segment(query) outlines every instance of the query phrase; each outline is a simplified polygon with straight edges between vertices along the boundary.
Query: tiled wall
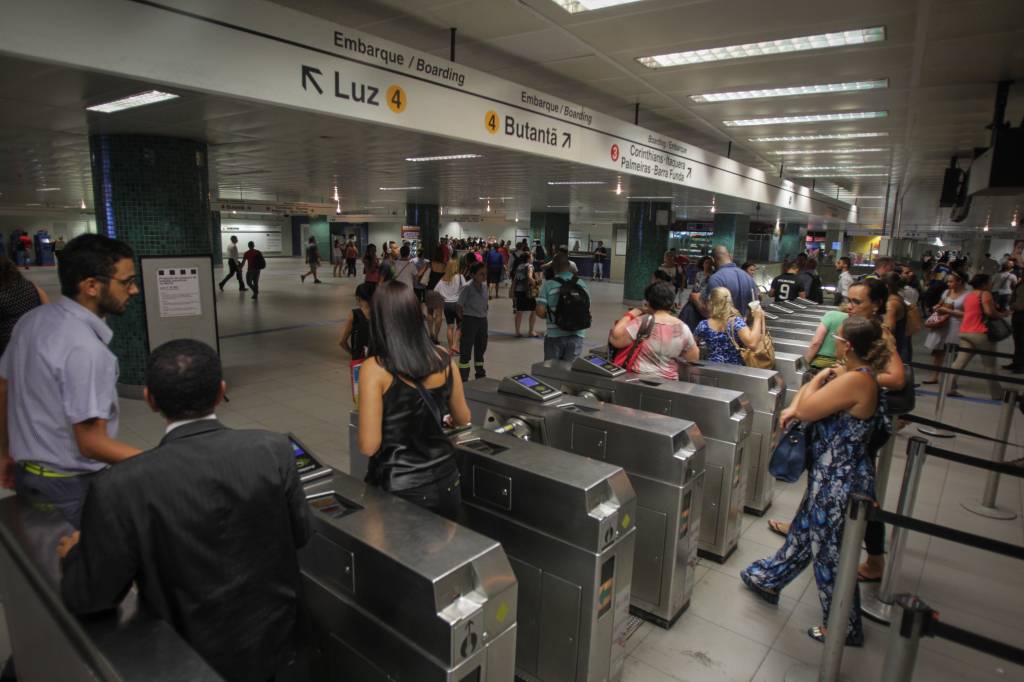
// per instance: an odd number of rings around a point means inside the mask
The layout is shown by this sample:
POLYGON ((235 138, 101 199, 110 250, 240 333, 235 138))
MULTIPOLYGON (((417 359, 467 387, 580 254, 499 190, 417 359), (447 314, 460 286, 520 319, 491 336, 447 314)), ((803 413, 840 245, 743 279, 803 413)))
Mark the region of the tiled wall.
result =
MULTIPOLYGON (((151 256, 210 254, 212 240, 206 143, 182 139, 144 136, 94 135, 90 138, 93 182, 98 232, 126 241, 135 251, 136 256, 151 256)), ((142 293, 122 316, 107 318, 115 336, 110 345, 120 360, 120 383, 142 385, 147 351, 146 324, 142 293)))

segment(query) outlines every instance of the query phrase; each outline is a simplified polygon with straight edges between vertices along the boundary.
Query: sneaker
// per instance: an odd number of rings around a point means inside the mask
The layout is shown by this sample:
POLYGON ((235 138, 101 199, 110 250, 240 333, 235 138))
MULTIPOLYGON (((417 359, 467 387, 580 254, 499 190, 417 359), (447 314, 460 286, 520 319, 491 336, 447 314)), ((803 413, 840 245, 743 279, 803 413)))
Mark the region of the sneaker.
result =
POLYGON ((219 283, 218 286, 221 292, 222 290, 222 293, 224 289, 224 285, 223 283, 219 283))
POLYGON ((313 283, 317 284, 321 284, 322 282, 321 280, 317 279, 313 281, 315 282, 313 283))

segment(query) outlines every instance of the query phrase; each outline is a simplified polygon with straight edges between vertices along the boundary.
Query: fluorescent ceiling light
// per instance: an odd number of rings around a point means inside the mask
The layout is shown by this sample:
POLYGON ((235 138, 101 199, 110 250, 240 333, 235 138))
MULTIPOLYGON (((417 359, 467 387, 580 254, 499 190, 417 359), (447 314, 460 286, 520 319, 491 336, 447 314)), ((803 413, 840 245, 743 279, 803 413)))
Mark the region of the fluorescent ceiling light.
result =
POLYGON ((888 177, 889 173, 850 173, 839 171, 840 172, 827 173, 803 174, 793 177, 804 178, 838 178, 861 177, 888 177))
POLYGON ((866 112, 851 112, 771 117, 748 119, 724 120, 723 124, 729 127, 735 127, 765 125, 814 123, 820 122, 843 121, 883 118, 888 115, 888 111, 870 111, 866 112))
POLYGON ((499 201, 511 200, 515 198, 511 196, 491 197, 487 196, 485 197, 478 197, 478 200, 485 201, 490 201, 492 200, 496 201, 501 200, 499 201))
POLYGON ((576 13, 604 9, 621 5, 632 4, 641 0, 553 0, 554 3, 571 13, 576 13))
POLYGON ((411 186, 409 187, 379 187, 379 191, 403 191, 420 190, 424 188, 420 186, 411 186))
POLYGON ((598 185, 607 184, 603 181, 548 181, 547 184, 551 186, 570 185, 598 185))
POLYGON ((837 155, 859 153, 868 153, 889 151, 888 148, 844 148, 822 149, 800 150, 784 150, 772 152, 776 155, 798 155, 821 154, 832 154, 837 155))
POLYGON ((103 113, 113 113, 128 109, 134 108, 176 98, 178 95, 155 90, 150 90, 120 99, 92 106, 87 107, 87 110, 103 113))
POLYGON ((35 191, 42 192, 48 192, 59 191, 62 189, 59 187, 41 187, 43 188, 39 188, 35 191))
POLYGON ((888 88, 888 78, 879 80, 859 81, 814 85, 794 86, 766 89, 711 93, 689 96, 692 101, 701 103, 794 96, 834 93, 842 93, 884 88, 888 88))
POLYGON ((821 49, 842 47, 885 41, 885 27, 873 27, 862 29, 804 36, 736 45, 695 50, 636 58, 643 66, 654 69, 693 64, 821 49))
POLYGON ((857 170, 878 169, 885 168, 888 166, 875 164, 876 165, 858 165, 836 166, 798 166, 790 167, 789 170, 794 171, 838 171, 857 170))
POLYGON ((627 200, 672 200, 675 198, 672 196, 627 196, 627 200))
POLYGON ((762 137, 748 138, 748 141, 757 143, 780 142, 797 142, 827 140, 839 140, 884 137, 889 136, 889 132, 862 132, 860 133, 846 133, 822 134, 799 136, 762 137))
POLYGON ((430 156, 422 157, 409 157, 405 159, 408 162, 420 162, 443 161, 469 159, 482 158, 482 155, 476 154, 457 154, 453 155, 430 156))
POLYGON ((571 206, 569 205, 547 205, 547 208, 571 208, 571 206))

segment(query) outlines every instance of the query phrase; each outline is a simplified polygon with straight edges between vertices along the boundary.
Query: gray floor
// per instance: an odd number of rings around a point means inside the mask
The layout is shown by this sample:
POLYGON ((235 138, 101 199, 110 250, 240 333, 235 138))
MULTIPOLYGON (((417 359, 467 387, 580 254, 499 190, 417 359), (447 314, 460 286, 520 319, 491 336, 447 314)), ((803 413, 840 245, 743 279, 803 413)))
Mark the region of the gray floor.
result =
MULTIPOLYGON (((346 359, 337 345, 340 323, 352 306, 355 280, 324 278, 324 285, 299 284, 300 262, 296 259, 271 259, 258 304, 234 290, 217 295, 221 345, 230 400, 218 413, 229 426, 266 428, 294 432, 331 465, 347 470, 346 426, 352 399, 346 359)), ((821 649, 804 631, 822 620, 810 570, 784 590, 779 606, 769 606, 746 592, 736 574, 750 561, 773 553, 782 541, 767 530, 765 520, 747 516, 738 551, 723 565, 701 560, 692 606, 669 632, 645 624, 630 638, 625 682, 719 681, 723 680, 780 682, 792 666, 818 663, 821 649)), ((1019 562, 915 534, 911 539, 899 588, 917 593, 941 612, 943 620, 1024 648, 1024 572, 1019 562)), ((1021 479, 1002 480, 998 504, 1019 513, 1014 521, 993 521, 963 511, 960 501, 981 495, 985 476, 975 469, 934 459, 925 464, 915 517, 1024 546, 1021 479)), ((941 640, 924 640, 914 679, 918 682, 1024 680, 1024 669, 941 640)), ((542 341, 514 338, 510 300, 506 298, 491 302, 487 371, 492 377, 520 371, 542 358, 542 341)), ((886 629, 868 622, 866 648, 846 650, 844 669, 846 679, 877 680, 886 648, 886 629)), ((122 401, 122 438, 143 447, 153 446, 163 434, 162 422, 140 401, 122 401)), ((970 399, 950 399, 944 415, 949 422, 987 433, 995 431, 998 406, 970 399)), ((621 285, 600 283, 593 286, 594 338, 601 337, 621 311, 621 285)), ((779 486, 770 516, 790 518, 800 503, 804 483, 779 486)), ((899 436, 885 508, 893 510, 902 474, 908 429, 899 436)), ((990 456, 991 446, 969 438, 943 441, 941 446, 980 456, 990 456)), ((56 294, 55 273, 51 270, 31 270, 28 276, 56 294)), ((960 389, 967 396, 983 396, 982 386, 968 379, 960 389)), ((931 416, 934 398, 920 395, 918 413, 931 416)), ((1024 419, 1016 418, 1011 440, 1024 443, 1024 419)), ((6 633, 0 618, 0 649, 6 649, 6 633)), ((1024 456, 1012 448, 1008 458, 1024 456)))

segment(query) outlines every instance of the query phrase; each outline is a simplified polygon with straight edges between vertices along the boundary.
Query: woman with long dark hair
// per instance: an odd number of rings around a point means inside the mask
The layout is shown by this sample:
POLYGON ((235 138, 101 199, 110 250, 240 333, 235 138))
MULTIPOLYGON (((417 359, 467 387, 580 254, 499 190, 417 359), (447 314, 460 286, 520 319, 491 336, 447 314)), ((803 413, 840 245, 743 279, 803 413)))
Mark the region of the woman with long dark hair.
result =
POLYGON ((381 280, 381 274, 380 261, 377 255, 377 250, 376 245, 371 243, 367 247, 363 258, 364 274, 364 281, 370 284, 377 285, 381 280))
POLYGON ((459 372, 446 352, 432 343, 425 327, 419 301, 410 286, 392 280, 379 286, 372 300, 370 320, 370 356, 362 365, 359 382, 358 449, 370 459, 366 481, 451 519, 457 515, 461 500, 459 471, 455 459, 455 450, 444 430, 445 414, 455 426, 469 424, 470 416, 459 372))
MULTIPOLYGON (((789 528, 785 543, 772 557, 756 561, 739 573, 743 582, 761 598, 773 604, 779 603, 779 592, 811 563, 825 622, 829 619, 848 500, 854 492, 874 497, 874 469, 871 450, 879 448, 891 434, 891 426, 883 410, 876 373, 884 371, 889 362, 891 344, 883 338, 883 329, 877 320, 863 317, 848 317, 836 336, 837 356, 846 366, 824 370, 803 386, 791 405, 782 412, 780 423, 785 428, 793 419, 813 425, 815 436, 809 446, 811 463, 807 489, 800 507, 789 528)), ((864 637, 860 615, 859 592, 855 592, 855 597, 843 635, 848 646, 862 646, 864 637)), ((822 625, 807 630, 810 637, 821 642, 830 635, 822 625)))
POLYGON ((12 261, 5 256, 0 255, 0 355, 1 357, 10 340, 14 326, 21 317, 30 310, 40 305, 48 303, 48 298, 44 291, 35 284, 25 279, 12 261))

